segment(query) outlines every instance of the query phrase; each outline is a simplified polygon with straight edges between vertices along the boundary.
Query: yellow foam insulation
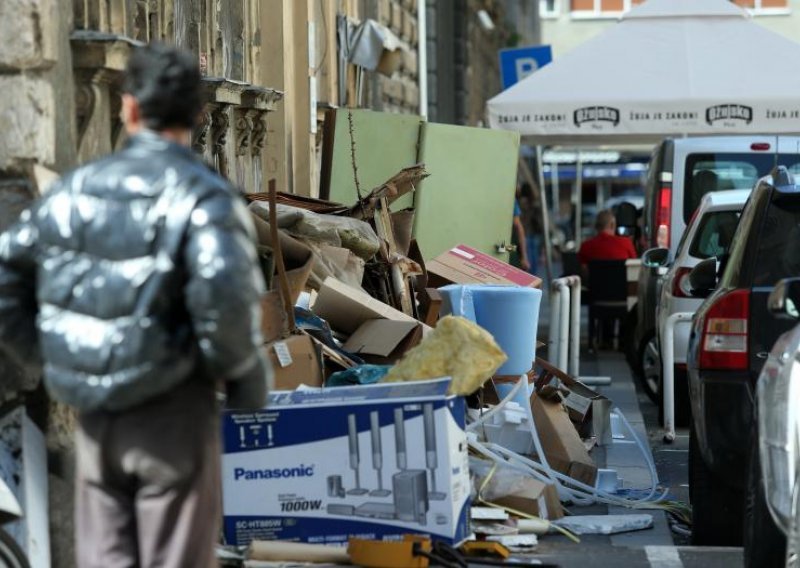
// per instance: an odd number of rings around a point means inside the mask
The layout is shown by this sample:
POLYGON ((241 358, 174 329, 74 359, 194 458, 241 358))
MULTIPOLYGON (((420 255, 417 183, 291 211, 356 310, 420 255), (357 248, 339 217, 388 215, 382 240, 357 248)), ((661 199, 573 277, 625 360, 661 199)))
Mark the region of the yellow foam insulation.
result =
POLYGON ((497 344, 491 334, 471 321, 461 317, 447 316, 439 321, 437 325, 420 344, 407 352, 380 382, 405 382, 446 377, 452 377, 449 394, 466 395, 473 393, 488 379, 492 376, 507 359, 506 355, 497 344))

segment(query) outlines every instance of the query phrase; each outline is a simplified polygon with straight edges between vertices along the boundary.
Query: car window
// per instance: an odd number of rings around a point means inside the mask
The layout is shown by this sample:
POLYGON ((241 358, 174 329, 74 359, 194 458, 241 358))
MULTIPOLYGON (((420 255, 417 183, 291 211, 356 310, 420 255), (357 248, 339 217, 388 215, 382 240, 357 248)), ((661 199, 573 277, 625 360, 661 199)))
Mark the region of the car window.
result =
POLYGON ((702 259, 721 256, 726 253, 730 245, 737 226, 740 215, 740 211, 718 211, 704 215, 696 232, 689 251, 690 256, 702 259))
POLYGON ((691 226, 695 220, 695 216, 699 213, 697 209, 693 214, 691 218, 687 223, 686 229, 684 230, 677 247, 675 255, 675 259, 681 257, 689 235, 691 231, 691 226))
POLYGON ((797 245, 800 240, 800 195, 790 195, 778 196, 770 205, 765 215, 758 238, 758 244, 753 275, 753 286, 772 286, 780 279, 789 277, 800 276, 800 249, 797 245))
POLYGON ((792 172, 800 173, 800 154, 782 154, 776 157, 775 154, 763 153, 696 153, 687 156, 684 183, 683 212, 686 222, 707 192, 737 189, 751 189, 759 178, 768 174, 777 163, 788 167, 792 172))
POLYGON ((724 272, 721 279, 720 288, 731 288, 738 287, 741 279, 744 254, 748 244, 748 237, 751 233, 752 226, 759 208, 768 197, 769 191, 760 191, 751 196, 744 208, 732 239, 732 243, 729 252, 729 258, 724 272))

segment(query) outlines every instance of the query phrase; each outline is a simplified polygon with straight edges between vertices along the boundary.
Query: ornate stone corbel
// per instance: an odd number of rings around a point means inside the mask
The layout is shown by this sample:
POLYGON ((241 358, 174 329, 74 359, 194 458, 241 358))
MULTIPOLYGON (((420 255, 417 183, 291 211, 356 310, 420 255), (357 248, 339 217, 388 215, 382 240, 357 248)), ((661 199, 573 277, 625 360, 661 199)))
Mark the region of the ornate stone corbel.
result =
POLYGON ((256 111, 253 121, 253 127, 251 133, 250 149, 253 156, 260 156, 266 142, 267 132, 267 121, 268 111, 256 111))
POLYGON ((208 105, 202 112, 193 132, 192 145, 194 151, 202 155, 206 153, 207 147, 208 136, 212 123, 212 113, 214 109, 213 105, 208 105))
POLYGON ((212 150, 216 166, 220 174, 225 177, 228 177, 228 159, 226 155, 225 149, 230 122, 229 109, 228 105, 220 105, 211 115, 211 136, 212 150))
POLYGON ((253 116, 253 112, 249 109, 238 109, 235 111, 236 119, 235 123, 236 147, 236 156, 243 156, 247 154, 250 146, 253 127, 254 127, 253 116))
POLYGON ((119 115, 121 107, 119 88, 126 62, 133 47, 142 44, 124 36, 85 30, 73 31, 70 37, 75 83, 75 100, 78 136, 78 148, 79 159, 89 159, 98 154, 106 153, 116 148, 123 132, 122 125, 119 115))

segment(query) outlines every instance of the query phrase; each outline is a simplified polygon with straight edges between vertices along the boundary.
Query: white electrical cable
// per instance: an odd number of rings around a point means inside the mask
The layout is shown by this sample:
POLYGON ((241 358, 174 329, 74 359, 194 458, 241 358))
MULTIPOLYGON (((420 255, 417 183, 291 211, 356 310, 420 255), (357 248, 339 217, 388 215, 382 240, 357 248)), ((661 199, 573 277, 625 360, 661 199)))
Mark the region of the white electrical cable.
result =
MULTIPOLYGON (((473 431, 486 422, 490 418, 503 409, 508 402, 512 401, 523 385, 523 381, 521 380, 516 383, 512 389, 500 402, 487 412, 483 413, 476 419, 474 421, 467 425, 467 431, 473 431)), ((527 388, 527 376, 524 376, 524 383, 527 388)))
MULTIPOLYGON (((595 500, 609 504, 632 508, 646 508, 647 505, 655 505, 666 496, 667 490, 657 498, 652 500, 626 498, 611 494, 588 485, 558 472, 553 472, 558 481, 564 484, 570 485, 576 488, 568 490, 574 493, 581 493, 594 498, 595 500)), ((516 461, 533 469, 544 470, 544 465, 519 455, 495 444, 490 444, 488 449, 492 449, 512 460, 516 461)))
MULTIPOLYGON (((657 496, 658 486, 657 472, 652 458, 643 443, 619 408, 613 409, 620 417, 636 443, 647 463, 652 483, 650 491, 646 497, 637 499, 626 498, 611 494, 588 485, 553 470, 549 465, 542 448, 530 406, 525 404, 529 424, 536 449, 542 463, 536 462, 496 444, 482 444, 476 440, 470 441, 470 446, 479 453, 501 465, 508 466, 548 483, 554 483, 562 500, 571 501, 579 505, 590 504, 599 501, 614 505, 632 508, 646 508, 654 506, 666 497, 668 490, 657 496)), ((504 406, 521 389, 523 384, 527 385, 527 377, 523 375, 509 394, 495 407, 468 426, 468 431, 476 428, 504 406)))

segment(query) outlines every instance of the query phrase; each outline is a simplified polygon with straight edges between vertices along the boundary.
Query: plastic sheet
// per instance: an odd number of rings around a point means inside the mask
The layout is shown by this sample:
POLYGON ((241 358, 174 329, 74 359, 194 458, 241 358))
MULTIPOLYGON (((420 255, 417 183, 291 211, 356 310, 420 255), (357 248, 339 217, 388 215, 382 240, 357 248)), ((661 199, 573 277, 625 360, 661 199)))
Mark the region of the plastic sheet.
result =
POLYGON ((438 325, 419 345, 408 351, 405 355, 390 371, 382 382, 416 381, 444 377, 452 377, 450 393, 460 395, 471 394, 493 375, 506 359, 506 356, 488 332, 465 318, 447 316, 439 321, 438 325))
POLYGON ((511 467, 475 457, 469 457, 469 464, 470 475, 473 483, 472 492, 473 499, 477 498, 478 490, 483 485, 482 497, 487 501, 492 502, 506 496, 514 494, 527 488, 526 481, 532 477, 511 467), (486 478, 491 474, 491 478, 486 483, 486 478))
POLYGON ((391 366, 365 364, 357 367, 334 373, 329 378, 326 382, 327 387, 347 386, 373 384, 379 382, 388 372, 391 366))
POLYGON ((649 514, 625 514, 623 515, 594 515, 565 517, 552 523, 579 535, 594 534, 606 535, 647 529, 653 527, 653 517, 649 514))
MULTIPOLYGON (((277 209, 278 226, 294 236, 337 247, 342 247, 350 250, 364 260, 369 260, 377 253, 380 247, 380 242, 375 232, 367 222, 347 217, 319 214, 295 207, 278 204, 277 209)), ((250 208, 253 213, 268 222, 269 205, 265 202, 258 201, 250 204, 250 208)))

